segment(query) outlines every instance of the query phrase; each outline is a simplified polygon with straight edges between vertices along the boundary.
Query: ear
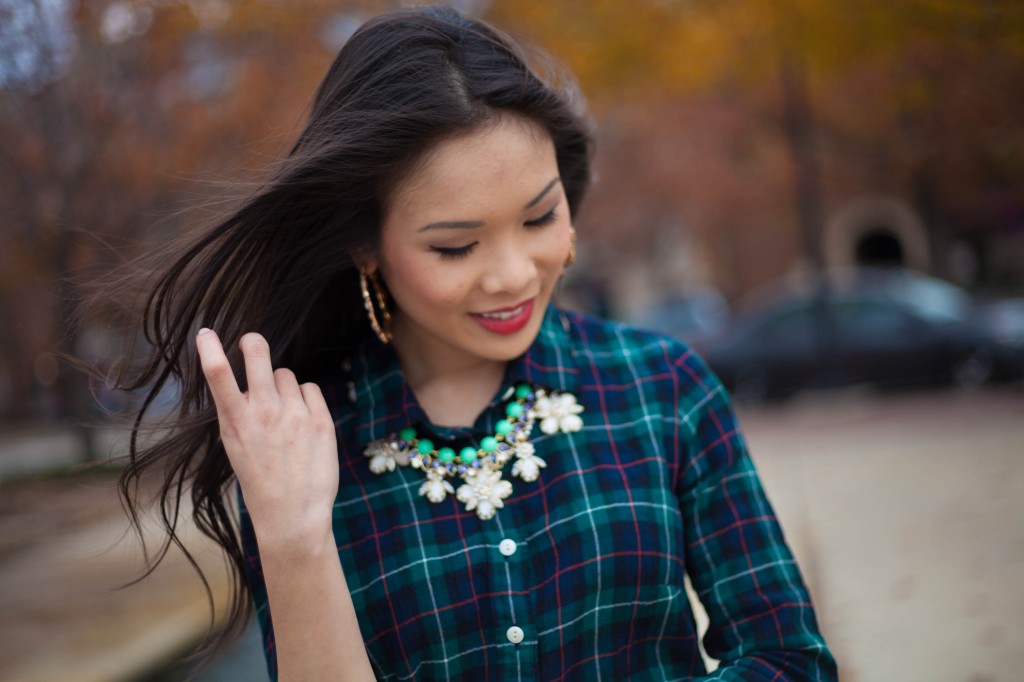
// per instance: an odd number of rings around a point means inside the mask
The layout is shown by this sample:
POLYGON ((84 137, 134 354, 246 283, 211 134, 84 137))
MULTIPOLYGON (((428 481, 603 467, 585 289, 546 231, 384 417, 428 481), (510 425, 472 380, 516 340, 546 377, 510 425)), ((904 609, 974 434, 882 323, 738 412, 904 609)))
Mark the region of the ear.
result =
POLYGON ((360 249, 352 252, 352 261, 358 270, 361 272, 369 274, 376 272, 379 267, 379 257, 369 249, 360 249))

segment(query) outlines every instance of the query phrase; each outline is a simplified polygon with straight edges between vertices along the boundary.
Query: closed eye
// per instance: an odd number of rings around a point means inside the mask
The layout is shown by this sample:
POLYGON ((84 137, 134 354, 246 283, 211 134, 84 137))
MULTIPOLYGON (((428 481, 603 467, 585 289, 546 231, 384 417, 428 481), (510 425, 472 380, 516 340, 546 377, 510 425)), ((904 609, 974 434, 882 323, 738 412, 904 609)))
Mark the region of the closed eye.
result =
POLYGON ((468 256, 476 246, 477 242, 474 242, 468 245, 460 247, 447 247, 429 246, 430 250, 438 253, 443 260, 452 260, 462 258, 468 256))
POLYGON ((542 227, 553 223, 557 218, 556 208, 552 208, 551 211, 536 219, 524 222, 527 227, 542 227))

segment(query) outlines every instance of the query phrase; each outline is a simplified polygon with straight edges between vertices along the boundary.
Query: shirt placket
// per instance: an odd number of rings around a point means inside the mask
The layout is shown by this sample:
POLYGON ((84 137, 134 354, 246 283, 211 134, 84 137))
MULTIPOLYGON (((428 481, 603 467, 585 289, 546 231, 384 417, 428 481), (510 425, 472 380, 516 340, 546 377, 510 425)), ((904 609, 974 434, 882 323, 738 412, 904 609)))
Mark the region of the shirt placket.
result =
POLYGON ((531 680, 537 679, 537 632, 534 622, 527 575, 529 549, 518 529, 524 527, 515 520, 512 509, 507 507, 499 511, 493 520, 483 523, 488 548, 487 553, 494 595, 499 595, 493 601, 492 608, 494 617, 489 638, 498 643, 501 659, 499 670, 507 671, 502 679, 531 680))
MULTIPOLYGON (((515 505, 500 508, 493 518, 485 521, 474 521, 480 524, 479 538, 484 548, 488 582, 489 604, 481 605, 484 615, 490 615, 483 621, 483 637, 490 651, 497 651, 499 660, 490 659, 486 678, 496 680, 533 680, 537 678, 537 640, 526 572, 528 568, 528 549, 519 530, 524 527, 523 519, 515 519, 515 505)), ((449 445, 468 437, 478 444, 484 435, 493 435, 498 421, 503 418, 502 402, 515 387, 511 384, 482 413, 472 429, 440 428, 436 430, 439 439, 449 445)), ((517 486, 525 483, 511 477, 511 461, 502 470, 503 479, 512 481, 514 491, 509 500, 514 499, 517 486)))

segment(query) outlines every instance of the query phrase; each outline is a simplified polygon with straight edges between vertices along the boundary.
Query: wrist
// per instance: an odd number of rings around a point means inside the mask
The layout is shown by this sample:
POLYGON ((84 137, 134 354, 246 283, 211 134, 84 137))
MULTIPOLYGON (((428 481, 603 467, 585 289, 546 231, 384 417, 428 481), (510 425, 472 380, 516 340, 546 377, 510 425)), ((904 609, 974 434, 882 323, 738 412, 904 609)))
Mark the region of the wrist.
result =
POLYGON ((302 523, 265 524, 262 528, 254 522, 254 529, 262 563, 278 558, 285 561, 308 560, 324 554, 336 554, 336 546, 330 518, 325 520, 309 521, 302 523))

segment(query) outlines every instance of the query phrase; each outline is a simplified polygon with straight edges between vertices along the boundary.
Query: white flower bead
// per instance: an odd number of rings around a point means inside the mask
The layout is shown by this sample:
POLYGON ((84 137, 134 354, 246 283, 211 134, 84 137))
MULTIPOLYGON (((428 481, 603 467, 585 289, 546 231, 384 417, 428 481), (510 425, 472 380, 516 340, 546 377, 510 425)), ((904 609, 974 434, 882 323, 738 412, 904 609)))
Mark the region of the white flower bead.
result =
POLYGON ((377 474, 381 474, 387 471, 394 471, 395 467, 395 462, 393 458, 385 455, 376 455, 371 458, 369 465, 371 472, 377 474))
MULTIPOLYGON (((496 508, 488 500, 484 500, 479 503, 476 509, 478 517, 482 520, 488 520, 494 516, 496 512, 496 508)), ((470 508, 467 504, 467 509, 471 509, 470 508)))
POLYGON ((380 474, 386 471, 394 471, 397 465, 404 466, 408 464, 409 458, 409 452, 399 447, 397 443, 388 439, 379 439, 368 444, 364 451, 364 455, 370 458, 369 468, 373 473, 380 474))
POLYGON ((542 420, 540 425, 541 429, 545 434, 552 435, 558 432, 559 424, 557 417, 551 416, 552 417, 547 417, 542 420))
POLYGON ((573 433, 581 430, 583 423, 581 418, 575 414, 569 414, 561 418, 559 422, 559 426, 564 433, 573 433))
POLYGON ((531 416, 541 420, 540 426, 542 431, 548 435, 552 435, 561 431, 567 433, 578 431, 582 428, 582 419, 577 415, 585 409, 576 402, 575 396, 569 393, 562 393, 552 396, 540 395, 531 412, 531 416))
POLYGON ((443 501, 448 493, 455 493, 454 489, 452 485, 440 475, 433 471, 428 474, 427 481, 419 488, 419 495, 426 496, 428 500, 434 503, 439 503, 443 501))
POLYGON ((509 496, 512 492, 512 486, 510 482, 501 479, 501 470, 495 471, 482 469, 469 472, 465 477, 466 483, 460 486, 456 492, 457 499, 465 504, 468 511, 476 511, 479 518, 483 520, 487 520, 493 517, 497 509, 502 508, 504 504, 503 499, 509 496))
POLYGON ((535 452, 535 448, 533 444, 528 441, 524 441, 513 444, 513 450, 518 458, 533 456, 535 452))
POLYGON ((515 462, 512 468, 512 475, 520 477, 523 481, 530 482, 535 481, 539 475, 539 469, 546 467, 546 462, 539 457, 532 455, 522 457, 515 462))

